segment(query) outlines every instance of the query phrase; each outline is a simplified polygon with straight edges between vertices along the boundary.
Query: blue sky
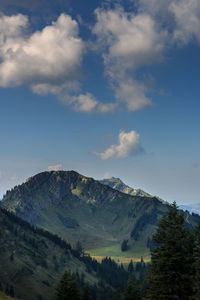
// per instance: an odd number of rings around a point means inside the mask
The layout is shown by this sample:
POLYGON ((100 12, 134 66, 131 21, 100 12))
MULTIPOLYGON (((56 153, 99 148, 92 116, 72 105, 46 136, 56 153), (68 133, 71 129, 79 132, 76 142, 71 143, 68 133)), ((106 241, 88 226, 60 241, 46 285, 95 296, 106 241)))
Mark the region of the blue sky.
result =
POLYGON ((200 117, 199 85, 200 69, 200 4, 198 0, 181 0, 93 1, 45 1, 37 1, 7 0, 0 3, 0 101, 1 108, 0 129, 1 142, 0 153, 0 195, 17 184, 21 183, 28 177, 42 171, 56 169, 75 170, 85 175, 99 179, 112 176, 119 177, 126 183, 135 188, 141 188, 170 202, 175 200, 179 204, 200 202, 199 195, 200 161, 200 117))

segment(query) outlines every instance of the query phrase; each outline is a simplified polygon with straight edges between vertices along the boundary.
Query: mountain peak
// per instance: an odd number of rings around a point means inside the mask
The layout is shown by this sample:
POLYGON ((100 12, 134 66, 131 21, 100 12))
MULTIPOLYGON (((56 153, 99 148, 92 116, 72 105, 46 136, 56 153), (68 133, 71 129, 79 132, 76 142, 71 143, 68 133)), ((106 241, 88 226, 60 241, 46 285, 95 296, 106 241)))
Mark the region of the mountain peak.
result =
POLYGON ((151 195, 147 193, 140 189, 136 189, 129 186, 124 183, 120 178, 112 177, 111 178, 100 180, 101 183, 110 186, 112 188, 124 193, 127 194, 134 196, 148 197, 152 197, 151 195))

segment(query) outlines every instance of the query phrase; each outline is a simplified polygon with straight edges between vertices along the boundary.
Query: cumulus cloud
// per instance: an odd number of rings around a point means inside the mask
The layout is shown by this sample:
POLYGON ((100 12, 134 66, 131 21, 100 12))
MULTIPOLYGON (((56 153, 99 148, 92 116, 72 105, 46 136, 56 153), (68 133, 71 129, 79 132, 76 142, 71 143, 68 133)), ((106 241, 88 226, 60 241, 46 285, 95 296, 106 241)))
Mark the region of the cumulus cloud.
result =
POLYGON ((62 168, 62 164, 57 164, 53 166, 48 166, 48 171, 58 171, 62 168))
POLYGON ((113 10, 96 9, 97 23, 93 29, 93 33, 96 34, 100 48, 104 51, 103 55, 106 75, 109 77, 117 99, 126 104, 129 111, 133 111, 141 109, 147 106, 151 105, 151 100, 146 96, 147 88, 140 80, 137 80, 136 72, 140 67, 154 63, 160 62, 162 59, 162 54, 167 33, 156 26, 156 24, 153 18, 147 14, 143 13, 137 15, 125 12, 121 7, 113 10))
POLYGON ((27 17, 21 14, 10 16, 1 15, 0 20, 0 87, 13 87, 27 85, 31 88, 33 92, 42 95, 50 93, 56 95, 59 100, 74 110, 87 113, 108 113, 116 111, 117 103, 109 103, 105 104, 100 102, 90 93, 75 95, 80 88, 79 84, 81 63, 84 51, 84 43, 78 35, 78 23, 68 15, 62 14, 57 20, 50 25, 30 35, 27 34, 29 25, 27 17))
POLYGON ((118 137, 118 141, 119 141, 118 145, 111 145, 109 148, 104 151, 100 153, 95 152, 94 154, 98 156, 103 160, 124 158, 130 156, 131 154, 135 154, 143 152, 143 148, 141 147, 139 134, 135 131, 133 130, 129 132, 124 132, 126 131, 121 130, 118 137))
POLYGON ((61 87, 65 87, 66 83, 76 81, 79 77, 79 70, 83 53, 84 46, 83 42, 78 36, 78 24, 70 16, 63 14, 54 22, 49 26, 28 36, 26 30, 28 27, 28 18, 20 14, 13 16, 0 16, 0 31, 1 35, 0 44, 0 57, 1 61, 0 66, 0 87, 11 87, 24 85, 28 85, 35 91, 44 90, 48 87, 55 90, 61 87))

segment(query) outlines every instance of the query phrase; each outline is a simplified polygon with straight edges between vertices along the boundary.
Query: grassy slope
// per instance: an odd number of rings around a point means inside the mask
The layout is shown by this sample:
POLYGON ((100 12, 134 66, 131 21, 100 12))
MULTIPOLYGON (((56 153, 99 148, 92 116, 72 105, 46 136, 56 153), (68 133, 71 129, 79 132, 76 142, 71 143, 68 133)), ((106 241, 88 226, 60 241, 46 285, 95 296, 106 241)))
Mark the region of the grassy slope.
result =
POLYGON ((11 220, 0 210, 0 267, 1 265, 0 281, 5 291, 6 284, 13 285, 16 296, 26 300, 36 300, 41 294, 44 299, 52 299, 54 291, 54 288, 64 270, 67 269, 73 272, 77 271, 81 274, 83 272, 90 283, 95 283, 96 279, 91 275, 86 272, 85 265, 72 255, 71 251, 62 248, 50 240, 23 227, 11 220), (34 239, 34 243, 38 248, 33 247, 32 243, 28 242, 32 239, 34 239))

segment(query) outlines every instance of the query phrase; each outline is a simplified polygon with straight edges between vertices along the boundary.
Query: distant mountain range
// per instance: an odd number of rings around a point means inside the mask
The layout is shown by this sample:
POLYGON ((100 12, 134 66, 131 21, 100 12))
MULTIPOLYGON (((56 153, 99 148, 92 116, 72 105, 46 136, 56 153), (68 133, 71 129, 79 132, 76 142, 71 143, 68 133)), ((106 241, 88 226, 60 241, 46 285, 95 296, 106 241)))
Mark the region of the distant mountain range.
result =
MULTIPOLYGON (((157 224, 160 218, 168 212, 170 205, 142 191, 138 192, 141 195, 129 195, 114 189, 91 178, 86 177, 73 171, 53 171, 38 174, 30 178, 24 183, 8 191, 1 202, 1 207, 8 209, 24 220, 57 234, 72 244, 80 241, 85 249, 95 257, 110 256, 117 258, 122 257, 139 258, 140 256, 149 257, 150 251, 151 238, 156 229, 157 224), (127 242, 127 250, 125 253, 121 251, 121 244, 125 239, 127 242)), ((118 188, 131 193, 131 188, 127 187, 118 179, 113 179, 108 182, 113 185, 113 181, 119 183, 118 188)), ((186 212, 186 221, 190 227, 195 225, 198 217, 192 216, 186 212)))
POLYGON ((179 208, 184 210, 185 212, 186 210, 189 211, 191 213, 199 214, 200 216, 200 203, 194 203, 192 204, 184 205, 180 205, 180 206, 179 208))

